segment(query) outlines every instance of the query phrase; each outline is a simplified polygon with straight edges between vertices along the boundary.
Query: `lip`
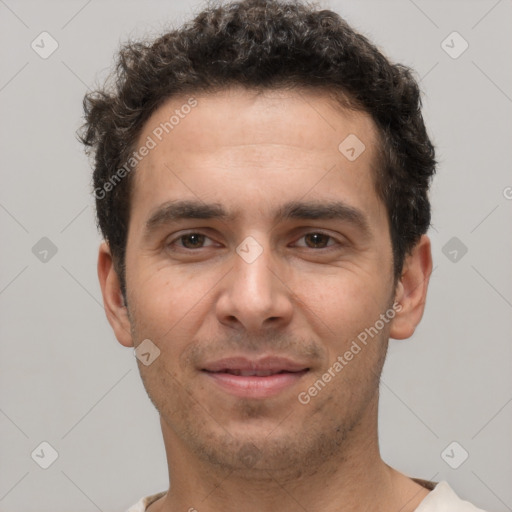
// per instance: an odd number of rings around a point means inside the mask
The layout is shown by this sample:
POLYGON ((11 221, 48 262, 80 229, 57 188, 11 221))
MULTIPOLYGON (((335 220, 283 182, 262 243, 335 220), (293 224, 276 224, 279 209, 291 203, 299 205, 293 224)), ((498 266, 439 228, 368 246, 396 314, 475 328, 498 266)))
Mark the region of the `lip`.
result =
POLYGON ((263 398, 271 397, 296 384, 309 370, 308 365, 285 358, 268 356, 253 360, 243 357, 230 357, 207 363, 201 371, 224 391, 238 397, 263 398))

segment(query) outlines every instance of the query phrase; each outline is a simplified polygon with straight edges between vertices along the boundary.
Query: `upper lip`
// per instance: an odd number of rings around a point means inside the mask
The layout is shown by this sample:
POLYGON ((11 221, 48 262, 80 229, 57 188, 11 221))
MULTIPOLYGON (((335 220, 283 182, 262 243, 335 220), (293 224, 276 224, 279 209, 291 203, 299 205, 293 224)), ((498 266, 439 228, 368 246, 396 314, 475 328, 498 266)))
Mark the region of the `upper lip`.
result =
POLYGON ((290 372, 298 372, 309 369, 307 365, 284 357, 267 356, 256 359, 251 359, 244 357, 229 357, 209 362, 201 369, 210 372, 236 371, 245 372, 267 372, 278 373, 283 371, 290 372))

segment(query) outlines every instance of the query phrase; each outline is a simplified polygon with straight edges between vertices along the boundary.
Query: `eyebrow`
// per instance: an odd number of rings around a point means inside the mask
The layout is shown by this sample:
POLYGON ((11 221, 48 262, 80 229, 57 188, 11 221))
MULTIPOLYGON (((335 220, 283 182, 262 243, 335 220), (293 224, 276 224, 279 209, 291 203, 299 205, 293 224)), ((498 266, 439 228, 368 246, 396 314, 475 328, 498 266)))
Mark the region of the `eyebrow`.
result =
MULTIPOLYGON (((278 208, 275 214, 275 220, 336 220, 346 222, 353 225, 366 237, 372 236, 369 221, 363 211, 341 201, 291 201, 278 208)), ((206 203, 196 200, 176 200, 164 203, 156 209, 145 223, 144 238, 149 238, 155 231, 168 224, 182 220, 193 219, 218 220, 226 222, 233 222, 237 216, 237 212, 229 212, 219 203, 206 203)))

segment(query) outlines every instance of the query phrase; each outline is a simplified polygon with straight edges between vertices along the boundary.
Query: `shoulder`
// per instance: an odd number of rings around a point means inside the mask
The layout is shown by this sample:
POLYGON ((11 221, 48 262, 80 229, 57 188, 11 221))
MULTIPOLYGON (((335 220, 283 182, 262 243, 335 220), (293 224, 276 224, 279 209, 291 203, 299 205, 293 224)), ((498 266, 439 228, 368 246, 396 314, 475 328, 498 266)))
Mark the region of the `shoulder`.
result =
POLYGON ((145 512, 148 506, 161 497, 166 494, 167 491, 162 491, 162 492, 141 498, 138 502, 129 508, 126 512, 145 512))
POLYGON ((415 512, 486 512, 467 501, 461 499, 454 491, 446 481, 440 481, 424 499, 417 508, 415 512))

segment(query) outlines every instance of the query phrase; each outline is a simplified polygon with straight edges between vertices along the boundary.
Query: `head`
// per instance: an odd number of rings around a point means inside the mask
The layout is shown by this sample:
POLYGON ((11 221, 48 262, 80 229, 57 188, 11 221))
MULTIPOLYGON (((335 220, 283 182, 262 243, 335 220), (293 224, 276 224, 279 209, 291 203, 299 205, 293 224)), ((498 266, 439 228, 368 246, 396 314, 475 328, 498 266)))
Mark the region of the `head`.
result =
POLYGON ((147 338, 161 353, 150 365, 139 365, 147 391, 169 432, 205 460, 235 468, 245 465, 248 450, 256 466, 275 468, 327 456, 363 423, 375 427, 378 384, 389 337, 409 338, 421 318, 431 266, 430 247, 426 233, 430 223, 429 185, 435 168, 434 150, 423 123, 419 88, 408 68, 392 62, 334 12, 295 2, 249 0, 206 9, 187 24, 151 42, 128 43, 121 49, 112 81, 84 98, 86 122, 79 137, 95 156, 93 180, 98 224, 104 237, 98 268, 107 315, 118 339, 124 346, 137 346, 147 338), (281 392, 265 398, 233 396, 215 383, 208 368, 220 359, 237 355, 257 358, 269 355, 285 356, 306 370, 281 392))

